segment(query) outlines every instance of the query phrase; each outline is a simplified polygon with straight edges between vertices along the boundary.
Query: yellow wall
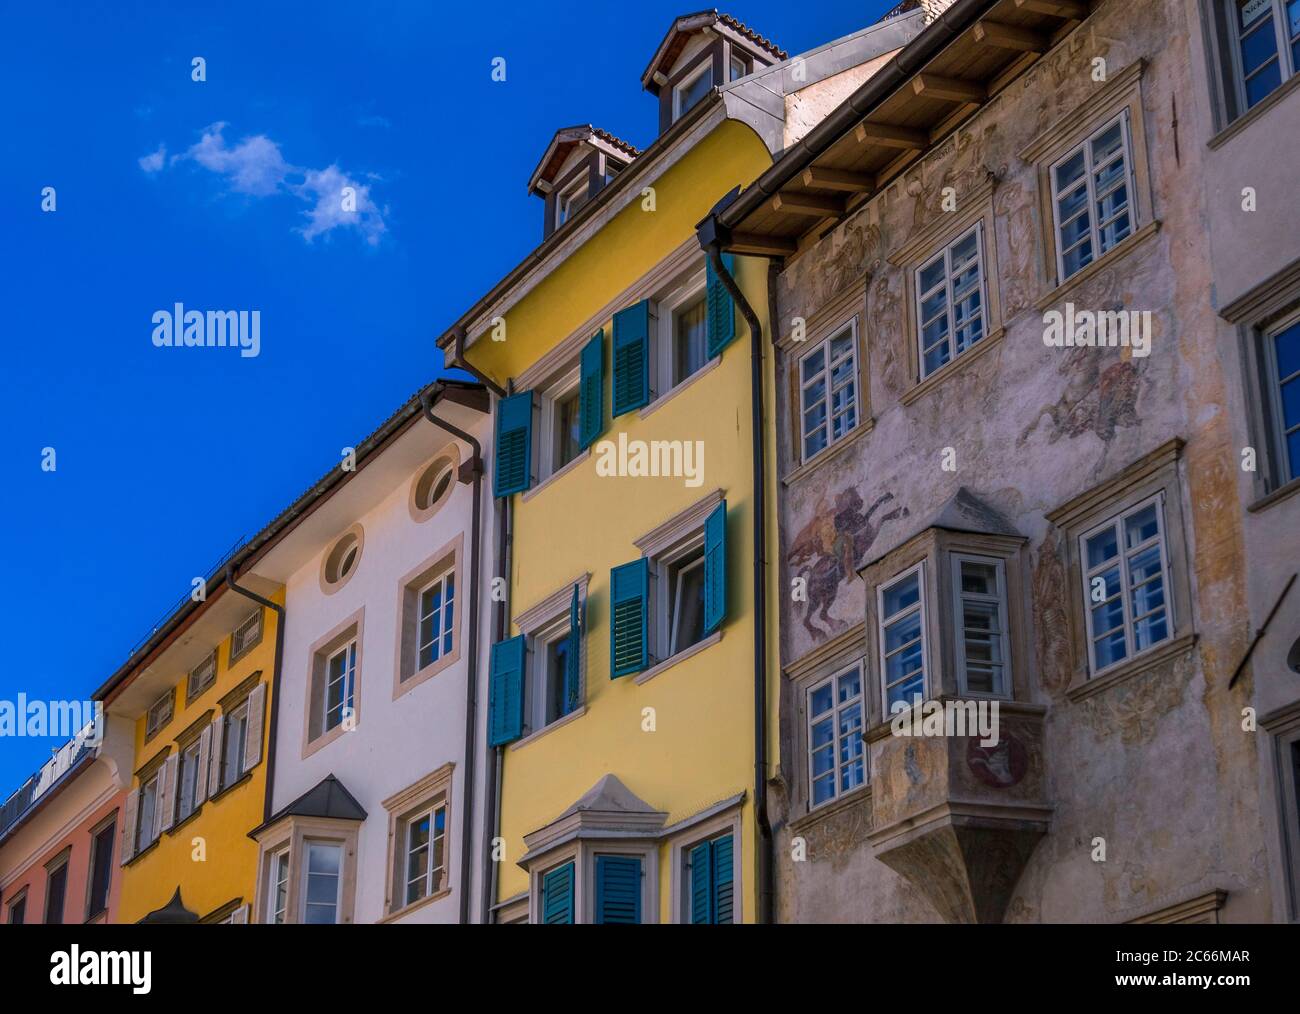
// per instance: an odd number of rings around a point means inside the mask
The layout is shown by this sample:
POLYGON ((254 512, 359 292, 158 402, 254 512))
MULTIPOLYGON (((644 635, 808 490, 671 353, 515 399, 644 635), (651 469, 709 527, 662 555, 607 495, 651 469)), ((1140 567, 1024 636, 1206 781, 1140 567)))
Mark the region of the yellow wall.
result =
MULTIPOLYGON (((747 793, 742 836, 744 921, 754 920, 755 846, 753 819, 753 520, 749 330, 737 309, 737 335, 717 367, 642 419, 635 413, 615 418, 601 438, 616 440, 621 430, 632 440, 703 440, 704 482, 688 488, 681 478, 598 478, 595 454, 526 501, 516 495, 511 610, 516 615, 583 573, 591 573, 586 612, 587 714, 505 754, 501 808, 507 860, 499 866, 499 901, 528 889, 527 873, 515 863, 524 851, 523 835, 551 822, 605 774, 614 773, 636 794, 677 821, 741 791, 747 793), (639 558, 636 539, 718 487, 724 490, 728 505, 728 617, 721 641, 637 687, 632 678, 609 679, 609 568, 639 558), (644 708, 655 708, 656 732, 642 732, 644 708)), ((623 211, 507 314, 507 341, 474 343, 467 357, 501 379, 515 376, 695 234, 694 227, 726 191, 753 178, 771 162, 767 150, 747 128, 727 121, 654 183, 658 210, 648 214, 636 203, 623 211)), ((767 331, 766 261, 738 259, 737 278, 767 331)), ((669 918, 669 849, 661 849, 661 920, 669 918)))
MULTIPOLYGON (((258 849, 247 833, 262 822, 269 737, 275 643, 279 633, 276 613, 263 609, 263 639, 229 668, 230 636, 226 636, 218 647, 218 673, 214 684, 186 707, 184 686, 176 693, 176 711, 171 722, 144 744, 145 716, 136 721, 134 766, 137 770, 169 743, 175 754, 175 737, 210 709, 218 716, 220 699, 259 669, 267 689, 262 731, 263 741, 262 761, 252 769, 251 777, 214 799, 205 800, 198 814, 180 826, 162 833, 156 845, 123 868, 118 920, 130 924, 167 903, 179 885, 185 907, 202 917, 238 897, 248 904, 253 900, 258 849), (194 839, 202 839, 205 861, 196 860, 199 844, 194 839)), ((281 605, 284 599, 282 591, 271 597, 281 605)), ((139 789, 137 778, 130 788, 139 789)))

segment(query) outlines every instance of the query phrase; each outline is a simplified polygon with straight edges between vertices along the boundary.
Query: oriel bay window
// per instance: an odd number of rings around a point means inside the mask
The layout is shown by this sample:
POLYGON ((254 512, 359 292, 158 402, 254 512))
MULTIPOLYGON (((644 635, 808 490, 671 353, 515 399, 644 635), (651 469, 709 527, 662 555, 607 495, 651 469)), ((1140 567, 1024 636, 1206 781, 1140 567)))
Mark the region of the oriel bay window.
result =
POLYGON ((343 784, 331 774, 249 833, 258 843, 259 853, 255 901, 251 908, 259 922, 271 924, 346 924, 354 922, 358 831, 367 814, 343 784))
MULTIPOLYGON (((869 725, 890 720, 895 713, 937 696, 1023 698, 1028 694, 1024 668, 1029 632, 1023 557, 1026 541, 999 511, 962 487, 939 511, 930 525, 860 571, 870 590, 867 635, 878 683, 874 701, 868 704, 869 725)), ((843 730, 856 721, 854 669, 848 668, 807 686, 809 806, 821 805, 860 783, 856 767, 844 768, 856 755, 842 741, 843 730)))

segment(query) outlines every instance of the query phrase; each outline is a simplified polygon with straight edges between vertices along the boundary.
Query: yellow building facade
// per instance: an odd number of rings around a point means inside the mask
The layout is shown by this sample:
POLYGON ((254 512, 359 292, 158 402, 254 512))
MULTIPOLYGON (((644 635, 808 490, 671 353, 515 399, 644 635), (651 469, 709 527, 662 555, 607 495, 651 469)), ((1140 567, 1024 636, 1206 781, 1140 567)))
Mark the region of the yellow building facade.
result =
MULTIPOLYGON (((118 921, 247 922, 254 891, 258 847, 247 834, 263 821, 270 748, 271 709, 279 614, 224 586, 177 624, 178 630, 133 660, 134 666, 105 697, 107 712, 134 720, 134 771, 121 825, 119 856, 123 863, 118 921)), ((270 600, 283 603, 282 591, 270 600)))
MULTIPOLYGON (((753 922, 758 918, 760 835, 755 804, 755 511, 750 328, 706 263, 695 229, 720 198, 770 165, 770 151, 750 126, 729 119, 716 97, 688 123, 673 123, 655 146, 630 158, 580 219, 556 224, 576 234, 528 288, 500 287, 477 311, 489 326, 446 339, 449 354, 459 344, 468 366, 511 394, 497 405, 496 487, 510 467, 506 416, 523 394, 533 401, 525 491, 509 494, 509 628, 494 649, 489 741, 499 747, 500 792, 492 903, 501 922, 753 922), (600 435, 574 454, 573 377, 591 375, 575 350, 602 361, 600 435), (624 313, 648 315, 649 384, 633 409, 610 416, 626 398, 624 313), (642 660, 628 662, 616 631, 628 601, 617 585, 629 572, 645 581, 642 660), (695 613, 702 580, 726 601, 721 620, 702 626, 695 613), (715 313, 734 327, 734 338, 713 355, 715 313), (522 700, 502 701, 515 670, 522 700), (560 670, 571 664, 574 680, 563 688, 560 670)), ((742 257, 728 263, 768 342, 766 260, 742 257)), ((767 625, 766 774, 775 769, 776 629, 767 625)), ((761 376, 771 405, 770 360, 764 359, 761 376)), ((598 135, 587 142, 594 161, 603 146, 598 135)), ((769 615, 776 591, 767 568, 769 615)), ((567 161, 582 164, 581 141, 567 161)), ((563 199, 550 192, 547 214, 563 199)), ((768 521, 769 560, 776 544, 768 521)))

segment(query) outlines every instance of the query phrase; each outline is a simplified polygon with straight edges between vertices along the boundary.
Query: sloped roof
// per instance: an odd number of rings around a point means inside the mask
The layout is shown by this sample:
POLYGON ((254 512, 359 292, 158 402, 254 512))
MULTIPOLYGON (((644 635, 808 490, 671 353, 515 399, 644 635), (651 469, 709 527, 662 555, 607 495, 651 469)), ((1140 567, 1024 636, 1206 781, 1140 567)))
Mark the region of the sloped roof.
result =
POLYGON ((903 527, 891 528, 889 537, 882 537, 874 544, 872 557, 856 566, 859 573, 874 565, 919 534, 931 529, 941 529, 949 531, 1000 536, 1024 539, 1023 534, 997 510, 962 486, 935 512, 919 523, 903 527))
POLYGON ((561 128, 556 131, 530 177, 528 187, 530 193, 540 193, 539 183, 552 183, 566 160, 575 148, 584 143, 614 156, 621 161, 629 162, 641 154, 640 150, 609 132, 589 124, 561 128))
POLYGON ((310 817, 363 822, 367 816, 366 811, 339 780, 332 773, 315 786, 288 804, 251 832, 251 836, 289 816, 310 817))
POLYGON ((139 920, 139 924, 161 924, 166 925, 197 924, 200 918, 198 914, 186 908, 182 900, 181 891, 178 886, 172 898, 166 905, 147 914, 139 920))
POLYGON ((616 775, 606 774, 578 800, 563 812, 559 820, 580 812, 615 814, 658 814, 656 810, 629 790, 616 775))
POLYGON ((643 88, 654 91, 653 78, 655 73, 663 71, 672 66, 693 35, 707 28, 720 28, 748 42, 752 47, 765 53, 777 62, 788 58, 787 52, 732 16, 713 9, 680 16, 674 20, 642 75, 643 88))

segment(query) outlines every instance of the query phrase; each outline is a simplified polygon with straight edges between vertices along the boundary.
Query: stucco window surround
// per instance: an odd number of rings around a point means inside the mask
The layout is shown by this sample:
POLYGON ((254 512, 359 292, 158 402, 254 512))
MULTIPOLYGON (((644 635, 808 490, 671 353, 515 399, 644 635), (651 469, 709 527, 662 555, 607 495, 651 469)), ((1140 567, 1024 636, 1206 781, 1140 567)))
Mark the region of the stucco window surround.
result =
POLYGON ((1282 859, 1287 907, 1287 918, 1294 922, 1300 922, 1300 700, 1262 716, 1260 725, 1268 735, 1270 766, 1263 784, 1273 783, 1279 823, 1279 846, 1282 859))
POLYGON ((121 836, 120 863, 124 866, 129 865, 154 846, 161 836, 165 807, 163 803, 166 765, 173 748, 169 743, 137 770, 135 775, 138 785, 127 796, 121 836))
POLYGON ((790 812, 796 819, 808 815, 821 816, 869 799, 871 789, 869 765, 866 761, 864 742, 864 777, 861 784, 844 792, 839 791, 838 773, 835 782, 837 791, 834 797, 819 804, 813 804, 810 692, 858 666, 862 674, 862 692, 860 696, 863 724, 854 734, 862 739, 868 714, 872 668, 865 652, 865 626, 859 623, 809 652, 786 668, 782 713, 789 716, 788 735, 791 748, 789 754, 794 777, 789 780, 790 812))
POLYGON ((291 815, 257 834, 259 853, 255 900, 253 908, 255 923, 272 922, 272 905, 276 897, 277 879, 283 872, 277 861, 281 855, 287 855, 287 893, 284 911, 284 923, 295 924, 305 922, 307 860, 309 844, 315 843, 339 847, 342 855, 337 902, 337 924, 349 924, 355 922, 355 904, 359 823, 354 821, 291 815))
MULTIPOLYGON (((1278 357, 1279 338, 1284 338, 1288 349, 1292 346, 1293 329, 1300 325, 1300 260, 1296 260, 1219 312, 1224 319, 1237 326, 1244 367, 1245 397, 1249 438, 1256 453, 1256 469, 1252 476, 1253 501, 1248 508, 1252 511, 1260 511, 1300 492, 1300 461, 1288 455, 1286 442, 1288 423, 1294 426, 1294 421, 1287 418, 1283 403, 1281 385, 1286 367, 1278 357)), ((1289 387, 1298 383, 1291 379, 1289 387)))
POLYGON ((260 606, 234 629, 231 635, 227 668, 232 667, 262 642, 265 629, 263 610, 260 606))
POLYGON ((525 502, 536 495, 551 482, 572 471, 590 456, 590 449, 576 446, 572 429, 578 420, 579 402, 580 363, 575 354, 553 365, 548 375, 534 387, 532 434, 532 487, 523 494, 525 502))
POLYGON ((679 604, 685 598, 689 576, 697 570, 702 594, 704 539, 704 523, 709 514, 725 497, 725 491, 718 488, 634 541, 642 556, 649 559, 649 617, 648 630, 650 666, 633 677, 635 685, 644 684, 670 668, 720 642, 724 632, 722 628, 674 650, 674 631, 681 645, 687 638, 685 628, 680 622, 679 604))
POLYGON ((68 845, 56 857, 45 864, 46 883, 45 888, 45 905, 42 921, 47 924, 63 924, 67 909, 67 891, 70 872, 70 863, 72 852, 72 846, 68 845))
MULTIPOLYGON (((1132 251, 1160 228, 1153 202, 1141 82, 1147 62, 1140 58, 1099 84, 1093 95, 1036 137, 1019 152, 1020 159, 1035 166, 1038 186, 1041 251, 1040 270, 1044 292, 1035 305, 1040 311, 1065 300, 1078 286, 1132 251), (1093 251, 1092 261, 1065 277, 1061 264, 1056 202, 1052 168, 1084 145, 1115 120, 1121 124, 1128 161, 1128 234, 1104 252, 1093 251)), ((1088 213, 1097 227, 1097 209, 1089 203, 1088 213)))
POLYGON ((112 880, 116 859, 118 831, 119 809, 115 808, 112 812, 101 819, 90 830, 85 896, 85 922, 106 923, 111 902, 112 880), (102 868, 106 882, 102 884, 102 891, 98 893, 96 880, 102 868), (101 860, 102 850, 107 850, 107 860, 101 860), (102 892, 102 901, 97 895, 102 892))
POLYGON ((697 255, 671 279, 661 282, 653 292, 646 294, 649 301, 649 374, 650 402, 638 410, 638 418, 645 419, 721 363, 721 354, 709 356, 707 350, 707 306, 706 267, 704 259, 697 255), (698 363, 692 364, 678 347, 678 337, 683 331, 685 317, 697 310, 698 363))
POLYGON ((5 924, 24 924, 27 920, 27 900, 29 888, 25 886, 5 901, 5 924))
POLYGON ((530 873, 529 906, 529 923, 542 923, 542 885, 546 874, 569 863, 574 863, 574 923, 591 924, 595 919, 595 874, 596 860, 599 855, 626 855, 640 858, 643 864, 641 910, 641 924, 658 923, 659 875, 658 847, 654 841, 634 841, 612 838, 607 840, 575 841, 550 851, 527 865, 530 873))
POLYGON ((363 672, 364 622, 364 605, 311 645, 307 652, 308 666, 305 683, 304 720, 301 756, 305 759, 359 725, 361 692, 363 672), (334 673, 335 681, 342 680, 342 710, 336 723, 328 725, 326 698, 331 685, 331 661, 346 653, 343 673, 334 673))
POLYGON ((171 722, 174 715, 174 705, 178 687, 173 686, 168 688, 149 708, 146 713, 144 743, 148 744, 157 734, 171 722))
POLYGON ((1193 649, 1195 640, 1181 476, 1183 440, 1176 437, 1152 451, 1103 484, 1089 490, 1045 515, 1046 519, 1062 532, 1066 556, 1066 582, 1074 672, 1066 691, 1071 700, 1078 700, 1113 686, 1193 649), (1147 504, 1155 504, 1160 524, 1164 582, 1163 599, 1168 625, 1168 635, 1138 651, 1130 647, 1123 661, 1097 669, 1089 636, 1088 610, 1094 605, 1089 596, 1088 565, 1083 558, 1083 540, 1147 504))
POLYGON ((466 618, 465 604, 468 598, 464 583, 463 550, 464 536, 462 532, 432 554, 401 578, 398 583, 398 635, 392 692, 394 700, 460 660, 461 630, 466 618), (433 589, 439 598, 434 613, 427 613, 423 593, 433 589), (425 626, 431 626, 432 642, 426 642, 425 626), (421 666, 422 652, 430 661, 421 666), (445 646, 448 633, 451 639, 450 650, 445 646), (451 612, 450 622, 445 618, 448 608, 451 612), (449 633, 446 623, 451 622, 449 633))
POLYGON ((691 923, 690 884, 687 863, 692 848, 701 842, 728 834, 732 836, 733 859, 732 881, 733 887, 732 924, 744 923, 743 805, 748 795, 742 792, 698 814, 665 828, 662 835, 668 854, 670 874, 669 921, 676 924, 691 923))
POLYGON ((363 526, 358 523, 351 526, 343 533, 322 553, 320 565, 319 582, 322 593, 326 595, 332 595, 343 587, 357 571, 363 554, 365 534, 363 526))
POLYGON ((1216 134, 1209 143, 1211 148, 1217 148, 1300 85, 1300 60, 1292 46, 1299 36, 1291 31, 1287 8, 1294 5, 1285 0, 1199 0, 1202 33, 1204 38, 1211 103, 1216 134), (1243 60, 1242 39, 1252 44, 1252 52, 1266 58, 1247 69, 1243 60), (1269 18, 1274 32, 1274 46, 1268 54, 1257 48, 1269 30, 1269 18), (1243 26, 1242 6, 1251 20, 1243 26))
POLYGON ((175 812, 171 833, 176 833, 181 826, 198 816, 208 795, 209 767, 211 760, 212 725, 215 714, 214 709, 209 709, 192 722, 187 728, 177 735, 175 741, 178 760, 176 789, 173 801, 175 812))
POLYGON ((251 778, 252 772, 262 760, 266 720, 268 683, 262 680, 262 673, 259 669, 220 699, 221 714, 213 721, 211 760, 208 775, 209 799, 215 799, 251 778))
POLYGON ((994 203, 996 180, 990 173, 983 181, 956 197, 956 211, 943 212, 915 231, 887 260, 903 274, 905 291, 903 328, 906 335, 909 386, 900 399, 908 405, 965 367, 1001 340, 1005 331, 1002 315, 994 203), (967 264, 978 269, 979 277, 977 289, 980 315, 979 338, 958 351, 957 324, 953 317, 954 304, 967 302, 972 292, 957 300, 946 264, 952 260, 951 250, 973 239, 974 261, 967 264), (937 291, 929 285, 922 293, 922 273, 938 269, 945 277, 937 296, 944 296, 950 359, 926 371, 922 349, 925 342, 921 317, 922 297, 934 300, 937 291))
POLYGON ((449 762, 387 799, 382 804, 388 815, 387 874, 383 921, 397 920, 451 893, 450 881, 452 833, 452 778, 454 765, 449 762), (424 894, 411 901, 407 900, 410 881, 411 827, 413 822, 426 815, 436 815, 440 808, 443 814, 444 830, 438 846, 440 853, 435 859, 435 820, 431 818, 426 851, 428 876, 438 878, 435 884, 425 880, 424 894), (435 861, 441 872, 433 874, 435 861))
POLYGON ((564 714, 548 714, 552 709, 548 707, 551 681, 559 680, 562 687, 564 673, 551 667, 548 649, 570 634, 570 617, 573 589, 577 585, 580 612, 585 613, 589 591, 590 573, 582 573, 515 617, 515 625, 526 638, 524 694, 524 736, 511 744, 508 749, 514 752, 550 732, 582 717, 586 712, 586 704, 589 645, 590 638, 584 629, 579 640, 578 705, 564 714))
MULTIPOLYGON (((1032 646, 1030 636, 1026 549, 1027 539, 1009 531, 970 531, 933 524, 859 572, 867 587, 867 614, 864 632, 868 664, 867 735, 869 742, 890 733, 892 716, 887 703, 887 657, 894 652, 881 643, 885 633, 910 615, 906 609, 890 609, 885 593, 897 587, 900 579, 918 576, 920 587, 919 610, 923 652, 923 700, 997 700, 1007 702, 1030 700, 1032 646), (964 609, 969 605, 960 578, 963 561, 998 574, 999 592, 982 596, 998 616, 993 656, 998 675, 988 680, 993 689, 979 686, 973 674, 976 667, 964 657, 972 634, 964 609)), ((987 677, 990 666, 980 664, 979 673, 987 677)))
POLYGON ((190 706, 194 701, 216 683, 218 664, 217 649, 213 648, 211 652, 190 670, 186 678, 186 707, 190 706))
POLYGON ((460 450, 456 442, 450 442, 420 468, 410 482, 408 497, 408 510, 414 522, 423 523, 435 515, 451 497, 457 485, 461 460, 460 450))

